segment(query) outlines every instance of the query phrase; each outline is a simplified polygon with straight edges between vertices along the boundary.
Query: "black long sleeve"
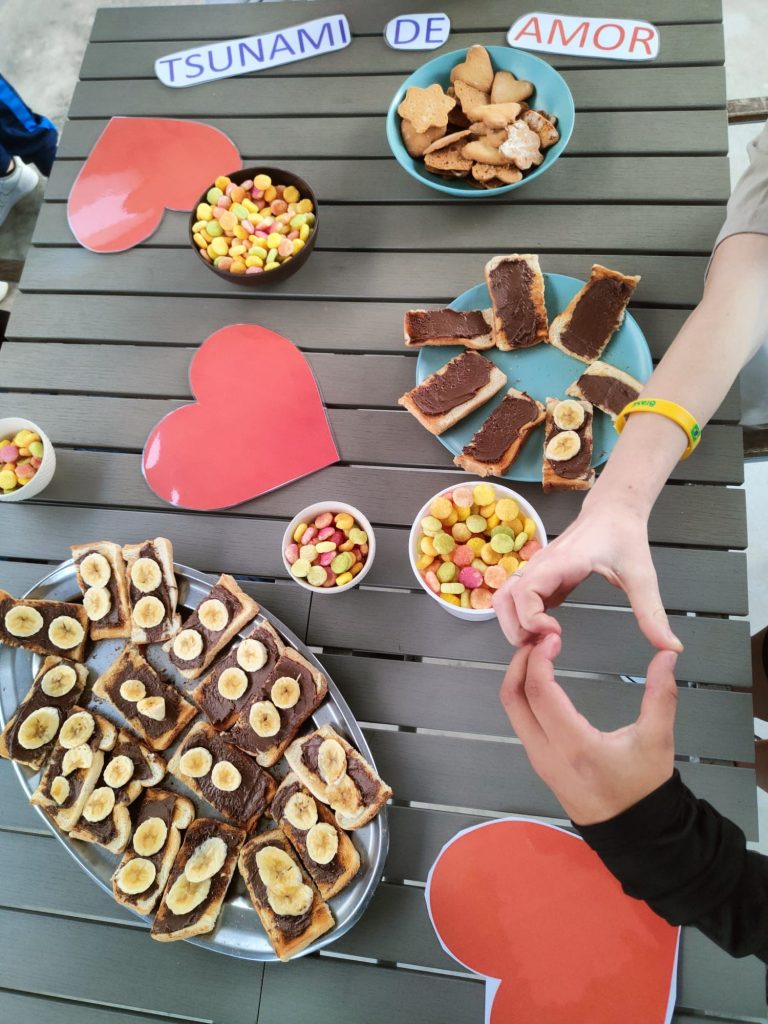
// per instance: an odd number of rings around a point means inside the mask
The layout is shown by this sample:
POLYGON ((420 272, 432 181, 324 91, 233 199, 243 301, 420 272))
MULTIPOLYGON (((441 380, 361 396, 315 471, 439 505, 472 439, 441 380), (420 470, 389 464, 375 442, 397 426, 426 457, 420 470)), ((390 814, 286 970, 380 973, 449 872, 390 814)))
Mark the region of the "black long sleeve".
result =
POLYGON ((656 913, 674 925, 694 925, 724 950, 737 957, 753 954, 768 963, 768 857, 747 850, 744 832, 705 801, 696 798, 675 772, 667 782, 617 817, 599 824, 574 827, 621 883, 626 894, 645 901, 656 913))

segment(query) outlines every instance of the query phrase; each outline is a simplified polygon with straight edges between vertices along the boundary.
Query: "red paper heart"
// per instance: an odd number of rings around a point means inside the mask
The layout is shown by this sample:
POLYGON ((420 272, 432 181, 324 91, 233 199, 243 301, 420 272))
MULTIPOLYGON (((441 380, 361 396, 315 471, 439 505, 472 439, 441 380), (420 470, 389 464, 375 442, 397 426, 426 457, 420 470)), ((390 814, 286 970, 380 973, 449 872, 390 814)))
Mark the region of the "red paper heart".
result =
POLYGON ((672 1014, 678 930, 659 918, 645 904, 624 895, 619 884, 581 838, 542 823, 511 819, 497 821, 460 833, 443 849, 431 871, 426 896, 432 922, 444 949, 463 965, 498 982, 489 981, 490 1024, 663 1024, 672 1014))
POLYGON ((207 338, 196 352, 190 367, 190 384, 197 401, 170 413, 152 430, 144 448, 143 469, 146 480, 156 494, 173 505, 199 510, 221 509, 246 501, 338 461, 338 456, 317 384, 304 355, 287 339, 258 325, 228 325, 207 338))
POLYGON ((99 137, 70 192, 67 209, 69 225, 79 243, 90 250, 102 253, 123 251, 139 244, 151 235, 161 222, 165 210, 190 210, 203 191, 218 176, 240 168, 241 160, 237 148, 228 137, 208 124, 192 121, 155 118, 113 117, 99 137))

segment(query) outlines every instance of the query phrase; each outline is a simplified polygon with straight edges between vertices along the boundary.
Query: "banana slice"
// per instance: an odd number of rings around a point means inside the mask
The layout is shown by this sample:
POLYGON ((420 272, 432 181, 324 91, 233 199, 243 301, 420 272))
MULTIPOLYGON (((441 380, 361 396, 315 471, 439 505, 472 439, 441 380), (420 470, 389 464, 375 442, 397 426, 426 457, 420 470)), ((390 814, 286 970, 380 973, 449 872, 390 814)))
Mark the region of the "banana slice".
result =
POLYGON ((156 867, 151 861, 141 857, 137 857, 130 860, 120 868, 115 877, 118 888, 127 895, 135 895, 145 892, 156 879, 156 867))
POLYGON ((105 587, 92 587, 86 591, 83 597, 83 605, 90 621, 98 621, 104 618, 110 610, 112 605, 112 599, 109 590, 105 587))
POLYGON ((101 554, 97 552, 92 552, 84 558, 80 565, 80 574, 83 581, 88 588, 104 588, 112 575, 112 570, 109 561, 101 554))
POLYGON ((133 621, 141 628, 152 628, 160 624, 165 617, 166 613, 164 604, 159 598, 151 596, 146 596, 139 599, 133 609, 133 621))
POLYGON ((105 768, 103 777, 106 784, 114 789, 122 788, 130 780, 134 773, 135 769, 133 761, 126 755, 118 755, 110 760, 109 764, 105 768))
POLYGON ((295 828, 302 831, 310 830, 317 823, 318 817, 317 806, 314 799, 304 792, 297 792, 291 796, 285 805, 283 813, 287 821, 295 828))
POLYGON ((70 783, 64 776, 58 775, 52 781, 50 789, 50 795, 56 804, 60 806, 65 802, 70 792, 70 783))
POLYGON ((236 700, 244 694, 248 684, 248 680, 246 674, 241 668, 231 667, 224 670, 219 677, 217 683, 217 687, 222 697, 231 700, 236 700))
POLYGON ((583 406, 578 402, 571 399, 560 401, 553 409, 553 417, 555 425, 561 430, 576 430, 583 424, 586 414, 583 406))
POLYGON ((137 701, 136 707, 139 714, 156 721, 162 721, 166 716, 166 702, 164 697, 160 696, 145 697, 137 701))
POLYGON ((251 707, 249 714, 249 724, 258 737, 266 738, 276 735, 280 728, 281 722, 279 713, 272 701, 256 701, 251 707))
POLYGON ((83 743, 66 750, 62 762, 62 774, 67 775, 78 769, 89 769, 93 762, 93 752, 87 743, 83 743))
POLYGON ((242 781, 242 777, 240 772, 230 761, 222 760, 213 767, 211 774, 211 782, 218 789, 227 792, 232 792, 238 789, 242 781))
POLYGON ((219 837, 211 837, 203 842, 192 854, 186 864, 184 872, 188 880, 192 883, 200 883, 214 876, 223 866, 227 857, 227 844, 219 837))
POLYGON ((73 666, 61 664, 49 669, 42 678, 41 683, 41 689, 47 695, 53 697, 59 697, 64 695, 70 691, 74 686, 77 680, 77 674, 73 666))
POLYGON ((133 563, 130 574, 131 581, 137 590, 145 594, 155 590, 162 584, 162 572, 158 563, 151 558, 143 557, 138 559, 133 563))
POLYGON ((337 782, 343 777, 347 769, 347 761, 345 751, 337 741, 332 739, 326 739, 321 744, 318 750, 318 768, 320 776, 329 784, 337 782))
POLYGON ((211 883, 209 878, 197 883, 191 882, 183 872, 176 880, 165 896, 165 903, 171 913, 179 915, 188 914, 202 903, 208 895, 211 883))
POLYGON ((545 450, 545 456, 552 461, 566 461, 571 459, 580 451, 581 445, 581 440, 578 434, 572 430, 565 430, 554 435, 547 444, 545 450))
POLYGON ((115 794, 113 789, 108 786, 104 786, 95 789, 87 801, 83 810, 83 816, 85 820, 93 823, 104 820, 113 810, 115 803, 115 794))
POLYGON ((272 701, 277 708, 284 709, 289 709, 295 706, 300 698, 301 692, 300 686, 297 680, 289 676, 285 676, 277 679, 273 685, 270 694, 272 701))
POLYGON ((44 621, 42 616, 38 610, 29 606, 17 605, 7 612, 4 619, 5 628, 10 635, 21 638, 29 637, 35 634, 43 627, 44 621))
POLYGON ((339 846, 338 834, 335 828, 327 823, 318 823, 309 829, 306 838, 307 851, 312 860, 321 865, 329 864, 335 856, 339 846))
POLYGON ((229 620, 229 614, 224 603, 217 599, 208 599, 201 604, 198 610, 198 618, 201 624, 207 629, 212 632, 218 632, 224 629, 229 620))
POLYGON ((290 856, 276 846, 265 846, 256 853, 256 863, 260 878, 267 889, 281 895, 286 895, 295 890, 302 882, 301 872, 290 856))
POLYGON ((179 659, 185 661, 190 661, 196 659, 201 653, 203 649, 203 639, 200 633, 193 629, 186 629, 178 633, 173 642, 173 653, 179 659))
POLYGON ((48 636, 51 642, 57 647, 64 650, 69 650, 79 645, 84 637, 84 630, 79 621, 69 615, 56 616, 51 622, 48 631, 48 636))
POLYGON ((147 819, 140 824, 133 834, 133 846, 136 853, 143 857, 149 857, 161 850, 166 841, 168 830, 167 826, 163 819, 155 816, 147 819))
POLYGON ((253 639, 245 639, 237 646, 237 663, 247 672, 253 672, 257 671, 263 667, 267 660, 268 654, 266 646, 260 641, 253 639))
POLYGON ((273 890, 268 888, 267 893, 268 902, 274 913, 280 916, 299 916, 305 913, 311 908, 314 896, 313 891, 310 887, 302 883, 287 895, 279 895, 273 890))
POLYGON ((95 729, 95 721, 92 715, 85 710, 72 715, 64 722, 59 735, 59 742, 64 749, 71 749, 79 745, 87 743, 95 729))
POLYGON ((119 692, 122 699, 131 703, 135 703, 142 699, 146 694, 146 688, 144 683, 138 679, 127 679, 121 684, 119 692))
POLYGON ((19 743, 24 749, 31 750, 37 749, 52 741, 55 737, 59 728, 60 716, 60 710, 54 707, 45 706, 37 709, 24 719, 19 727, 17 735, 19 743))
POLYGON ((210 751, 203 747, 198 746, 191 748, 184 753, 180 759, 179 763, 179 767, 182 773, 192 778, 199 778, 205 776, 211 769, 213 759, 210 751))

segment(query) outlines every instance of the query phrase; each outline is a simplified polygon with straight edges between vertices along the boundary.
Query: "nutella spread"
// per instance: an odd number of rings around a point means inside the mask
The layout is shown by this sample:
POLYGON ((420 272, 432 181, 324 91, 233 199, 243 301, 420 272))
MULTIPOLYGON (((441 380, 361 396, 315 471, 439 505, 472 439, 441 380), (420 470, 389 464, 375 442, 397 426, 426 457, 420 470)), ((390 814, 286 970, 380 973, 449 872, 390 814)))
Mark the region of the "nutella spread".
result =
MULTIPOLYGON (((52 748, 55 742, 55 737, 41 748, 30 750, 22 746, 18 740, 18 733, 21 726, 30 714, 42 707, 57 707, 60 712, 60 726, 67 711, 75 705, 82 688, 79 683, 79 678, 70 691, 59 696, 49 696, 43 692, 41 682, 44 673, 40 672, 28 696, 17 710, 16 719, 6 736, 6 742, 11 758, 24 762, 34 759, 39 763, 39 757, 52 748)), ((72 665, 71 661, 61 663, 72 665)))
POLYGON ((127 720, 140 723, 141 730, 147 737, 156 738, 162 736, 175 725, 179 714, 182 699, 173 685, 164 682, 148 664, 134 665, 132 661, 126 661, 123 668, 111 679, 106 688, 110 700, 127 720), (159 720, 140 714, 135 703, 124 699, 120 692, 121 685, 129 679, 137 679, 144 683, 147 696, 162 696, 167 704, 164 718, 159 720))
MULTIPOLYGON (((270 809, 272 817, 281 824, 282 829, 289 831, 292 841, 309 873, 318 884, 330 886, 337 880, 343 869, 338 850, 330 862, 324 864, 320 864, 313 860, 308 851, 306 840, 307 832, 298 829, 286 820, 281 822, 284 814, 285 806, 290 798, 298 792, 306 792, 303 786, 297 781, 281 789, 276 796, 270 809)), ((319 821, 327 820, 320 813, 319 821)))
POLYGON ((354 783, 360 795, 363 805, 370 805, 377 798, 380 788, 378 782, 369 775, 362 763, 354 758, 348 758, 347 769, 347 773, 354 783))
POLYGON ((489 334, 491 328, 480 311, 458 311, 446 308, 437 310, 414 310, 406 313, 406 331, 411 345, 417 345, 444 338, 459 339, 471 339, 489 334))
POLYGON ((472 458, 481 463, 494 464, 502 461, 507 451, 516 440, 522 428, 536 419, 539 413, 538 408, 533 400, 527 397, 523 398, 507 395, 502 402, 491 414, 464 449, 463 454, 472 458))
MULTIPOLYGON (((244 867, 254 892, 262 906, 267 907, 273 915, 275 924, 288 939, 295 939, 304 933, 311 924, 315 905, 314 900, 311 906, 304 914, 293 916, 275 914, 269 904, 266 887, 260 876, 256 860, 257 850, 253 849, 246 852, 244 867)), ((270 845, 274 845, 290 855, 290 851, 283 843, 269 843, 259 848, 263 849, 270 845)))
POLYGON ((208 732, 200 732, 187 737, 181 752, 193 747, 202 747, 211 753, 214 763, 224 760, 230 761, 241 774, 241 783, 236 790, 230 791, 221 790, 213 784, 210 772, 194 781, 204 797, 213 807, 236 823, 247 825, 253 817, 264 813, 272 794, 272 777, 260 768, 253 759, 219 737, 208 732))
POLYGON ((639 390, 619 379, 609 376, 590 373, 584 373, 577 382, 578 387, 585 399, 602 410, 617 416, 627 404, 635 400, 640 394, 639 390))
POLYGON ((324 741, 323 736, 314 736, 302 745, 301 752, 301 759, 308 769, 316 774, 319 774, 318 753, 320 747, 324 741))
POLYGON ((141 591, 133 584, 129 572, 128 576, 130 600, 132 608, 143 596, 152 596, 158 598, 165 608, 165 616, 158 625, 151 627, 141 627, 149 643, 153 643, 165 638, 171 613, 171 603, 167 585, 161 562, 153 545, 148 542, 142 546, 137 558, 148 558, 157 563, 161 570, 162 580, 159 586, 148 595, 141 591))
POLYGON ((560 335, 562 344, 573 352, 588 358, 597 358, 617 327, 620 319, 633 291, 630 285, 613 277, 595 279, 589 282, 571 314, 570 320, 560 335))
POLYGON ((169 656, 172 663, 181 669, 194 669, 205 662, 209 648, 218 642, 222 634, 230 625, 233 618, 242 611, 242 607, 240 603, 229 590, 216 583, 203 601, 218 600, 226 607, 228 614, 227 622, 221 630, 213 631, 209 629, 200 622, 197 608, 182 626, 182 630, 193 629, 202 636, 203 646, 198 656, 192 659, 179 659, 172 649, 169 656))
POLYGON ((476 352, 467 352, 449 362, 443 371, 434 374, 409 393, 413 402, 422 413, 429 416, 440 416, 470 400, 488 383, 493 367, 491 363, 476 352))
POLYGON ((261 668, 253 672, 244 671, 248 681, 246 689, 238 699, 230 699, 223 696, 218 687, 218 679, 226 669, 234 667, 241 668, 237 659, 237 647, 223 659, 217 662, 201 687, 198 703, 215 727, 223 727, 234 712, 238 712, 254 699, 261 699, 257 694, 261 689, 262 684, 269 678, 278 660, 278 650, 273 636, 268 630, 258 627, 248 635, 248 639, 253 639, 262 643, 267 650, 267 660, 261 668))
POLYGON ((228 735, 236 745, 253 754, 269 750, 282 744, 288 736, 292 736, 311 713, 317 703, 317 691, 312 673, 308 668, 290 658, 284 656, 279 659, 270 675, 263 684, 261 692, 254 695, 256 701, 269 699, 272 687, 280 677, 291 677, 299 682, 300 694, 297 702, 292 708, 277 708, 280 719, 280 727, 276 734, 266 737, 260 737, 252 728, 249 721, 249 708, 244 709, 228 735))
MULTIPOLYGON (((576 432, 580 438, 581 446, 578 452, 570 459, 562 461, 554 461, 547 459, 547 463, 555 474, 564 479, 571 480, 583 478, 590 471, 592 459, 592 447, 585 439, 588 431, 591 427, 593 416, 591 412, 585 412, 585 417, 583 422, 576 432)), ((560 431, 553 423, 552 428, 547 431, 545 439, 545 444, 560 431)))
POLYGON ((501 322, 501 326, 510 346, 514 348, 530 346, 536 342, 539 317, 532 298, 533 272, 525 260, 507 260, 497 265, 490 273, 489 283, 495 314, 501 322))
POLYGON ((110 812, 107 817, 97 822, 91 822, 81 817, 77 824, 77 828, 82 831, 89 834, 96 843, 104 845, 109 843, 117 837, 117 832, 114 819, 114 813, 110 812))
MULTIPOLYGON (((76 804, 81 792, 85 780, 91 772, 91 768, 76 768, 66 776, 70 788, 66 798, 51 809, 53 814, 58 810, 67 810, 76 804)), ((42 789, 46 796, 50 798, 51 785, 55 777, 62 774, 63 761, 67 751, 64 747, 57 743, 47 764, 42 782, 42 789)), ((87 743, 96 757, 103 736, 103 732, 98 718, 94 715, 95 727, 87 743)))
MULTIPOLYGON (((106 584, 106 587, 110 595, 110 607, 107 613, 97 620, 93 621, 93 625, 97 627, 110 626, 115 626, 121 624, 121 608, 120 595, 117 586, 114 567, 111 561, 107 559, 111 568, 110 576, 106 584)), ((84 553, 76 560, 76 564, 79 568, 84 559, 94 553, 95 549, 84 553)), ((86 590, 89 585, 85 584, 86 590)))

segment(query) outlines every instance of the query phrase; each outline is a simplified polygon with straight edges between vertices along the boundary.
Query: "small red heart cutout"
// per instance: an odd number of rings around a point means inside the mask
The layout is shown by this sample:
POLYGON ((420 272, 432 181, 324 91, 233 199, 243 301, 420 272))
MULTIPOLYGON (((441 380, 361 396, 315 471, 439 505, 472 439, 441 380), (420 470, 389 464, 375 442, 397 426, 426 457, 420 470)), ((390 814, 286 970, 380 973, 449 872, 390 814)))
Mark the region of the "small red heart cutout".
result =
POLYGON ((102 132, 77 177, 68 197, 67 213, 69 225, 78 242, 86 248, 101 253, 124 251, 141 243, 156 230, 166 210, 190 210, 201 194, 218 176, 239 168, 242 160, 234 143, 218 129, 201 122, 157 118, 113 117, 102 132))
POLYGON ((425 896, 433 926, 446 952, 466 967, 487 977, 486 1020, 493 1024, 663 1024, 672 1018, 679 930, 658 917, 645 903, 625 896, 619 884, 584 841, 560 828, 520 819, 503 819, 461 832, 444 847, 431 870, 425 896))
POLYGON ((209 336, 196 352, 190 367, 190 384, 197 401, 167 414, 153 429, 144 447, 143 470, 148 484, 157 495, 173 505, 196 510, 214 510, 236 505, 337 462, 338 456, 317 383, 303 353, 284 337, 258 325, 230 325, 209 336))

